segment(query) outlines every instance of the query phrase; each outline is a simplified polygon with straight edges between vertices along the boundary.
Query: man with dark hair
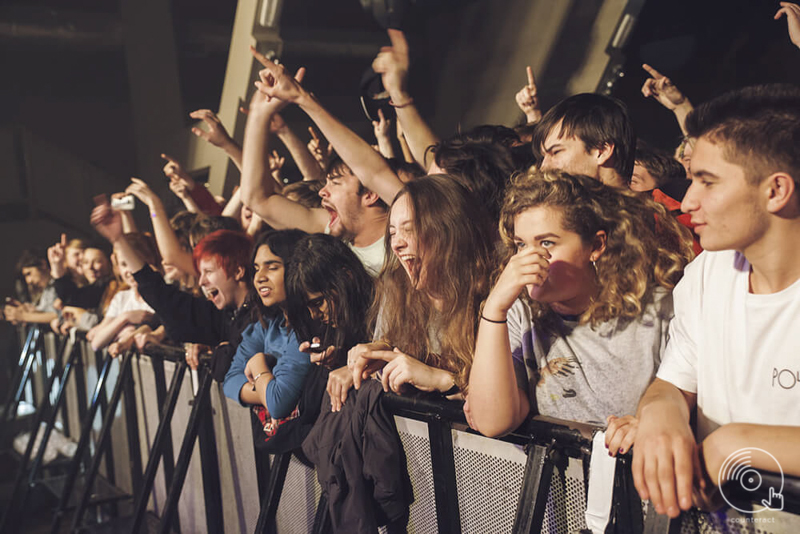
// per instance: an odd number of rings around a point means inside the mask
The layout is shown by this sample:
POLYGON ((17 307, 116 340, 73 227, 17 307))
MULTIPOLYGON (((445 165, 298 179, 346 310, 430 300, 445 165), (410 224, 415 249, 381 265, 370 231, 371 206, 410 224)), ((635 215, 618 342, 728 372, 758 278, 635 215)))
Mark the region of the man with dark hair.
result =
MULTIPOLYGON (((675 315, 670 325, 669 340, 657 377, 640 402, 633 466, 634 481, 641 497, 652 501, 657 511, 674 517, 691 506, 693 483, 703 489, 729 480, 720 468, 743 448, 749 450, 751 467, 775 471, 775 459, 785 473, 800 476, 800 423, 797 349, 800 345, 800 175, 800 88, 787 85, 765 85, 732 91, 697 108, 687 119, 688 135, 698 138, 691 164, 692 184, 683 201, 682 209, 690 214, 705 251, 687 267, 684 277, 674 290, 675 315), (690 427, 690 412, 697 407, 696 433, 690 427)), ((769 509, 782 510, 782 495, 772 493, 761 503, 769 509)))
POLYGON ((54 306, 57 296, 47 261, 44 256, 31 250, 25 250, 18 261, 17 270, 24 278, 31 301, 23 303, 13 300, 7 300, 3 312, 5 319, 14 323, 20 322, 37 323, 50 323, 57 316, 54 306))
POLYGON ((638 142, 635 154, 635 164, 630 185, 631 190, 642 192, 651 191, 655 189, 660 189, 679 201, 682 199, 689 185, 685 168, 669 154, 638 142))
POLYGON ((626 187, 630 181, 634 165, 634 153, 636 142, 634 130, 625 105, 616 99, 596 94, 584 93, 564 99, 546 113, 533 132, 532 150, 540 156, 542 169, 557 169, 569 173, 587 175, 613 187, 626 187))

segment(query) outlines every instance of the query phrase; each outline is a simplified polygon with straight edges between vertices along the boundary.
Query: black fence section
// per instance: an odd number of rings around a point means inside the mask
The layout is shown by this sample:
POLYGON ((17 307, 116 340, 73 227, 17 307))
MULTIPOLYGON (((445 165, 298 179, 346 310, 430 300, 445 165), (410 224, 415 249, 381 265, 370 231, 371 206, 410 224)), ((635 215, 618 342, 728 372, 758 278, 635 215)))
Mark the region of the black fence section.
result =
MULTIPOLYGON (((2 408, 2 434, 20 430, 17 409, 25 396, 36 402, 36 412, 28 418, 29 428, 44 428, 41 447, 36 452, 32 438, 23 454, 17 454, 17 470, 11 502, 3 503, 2 532, 25 532, 25 510, 36 491, 48 490, 56 498, 51 531, 92 532, 264 532, 297 533, 330 531, 325 502, 314 471, 292 454, 272 455, 268 464, 257 470, 248 410, 225 398, 204 364, 196 373, 188 371, 181 349, 157 345, 113 359, 90 350, 80 336, 58 337, 32 326, 23 335, 19 356, 12 382, 2 408), (73 455, 55 468, 42 463, 49 435, 57 429, 76 443, 73 455)), ((408 526, 410 532, 470 533, 475 532, 580 532, 586 529, 585 517, 593 436, 599 427, 537 417, 503 439, 488 439, 468 429, 460 403, 429 396, 401 397, 389 394, 382 400, 395 416, 415 494, 408 526)), ((756 532, 765 533, 800 532, 800 479, 761 472, 762 487, 754 492, 730 487, 728 493, 742 511, 768 497, 768 487, 782 487, 783 513, 741 513, 730 507, 714 514, 693 510, 672 521, 657 515, 639 500, 630 477, 630 457, 617 460, 611 507, 614 522, 607 532, 631 533, 756 532)))

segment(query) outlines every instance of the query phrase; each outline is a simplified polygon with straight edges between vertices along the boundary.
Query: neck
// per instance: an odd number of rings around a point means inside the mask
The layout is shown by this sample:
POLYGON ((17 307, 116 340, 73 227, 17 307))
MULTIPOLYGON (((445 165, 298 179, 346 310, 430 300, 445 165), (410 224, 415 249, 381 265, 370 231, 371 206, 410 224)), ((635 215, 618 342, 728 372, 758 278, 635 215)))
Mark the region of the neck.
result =
POLYGON ((385 235, 387 220, 388 215, 386 211, 374 209, 378 212, 368 213, 361 219, 359 230, 355 233, 352 243, 354 247, 366 247, 373 244, 385 235))
POLYGON ((625 182, 616 170, 609 168, 603 167, 598 168, 598 178, 602 183, 611 187, 620 188, 625 188, 626 186, 625 182))
POLYGON ((582 287, 578 295, 569 300, 550 303, 550 308, 557 313, 561 315, 579 315, 586 311, 595 298, 599 291, 594 270, 586 274, 582 287))
POLYGON ((778 227, 773 226, 755 243, 741 251, 751 265, 750 282, 750 292, 758 294, 766 294, 778 292, 790 286, 800 278, 800 219, 784 220, 778 222, 778 227))
POLYGON ((248 292, 247 285, 240 281, 237 287, 237 292, 234 299, 234 302, 236 306, 236 309, 241 308, 245 301, 248 292))

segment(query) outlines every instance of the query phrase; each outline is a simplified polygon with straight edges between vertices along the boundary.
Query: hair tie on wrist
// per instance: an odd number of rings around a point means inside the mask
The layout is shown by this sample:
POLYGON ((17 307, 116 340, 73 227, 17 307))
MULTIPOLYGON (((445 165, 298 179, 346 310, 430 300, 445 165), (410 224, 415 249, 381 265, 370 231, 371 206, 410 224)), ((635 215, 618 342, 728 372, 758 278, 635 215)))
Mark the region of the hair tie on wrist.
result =
POLYGON ((157 212, 153 211, 151 211, 150 214, 153 219, 157 217, 157 212))
POLYGON ((388 103, 389 103, 389 105, 395 108, 403 108, 408 106, 414 103, 414 99, 413 98, 409 98, 405 103, 399 104, 394 103, 393 100, 390 99, 388 103))
POLYGON ((507 319, 500 320, 496 320, 490 319, 481 314, 481 319, 494 324, 503 324, 507 323, 507 319))

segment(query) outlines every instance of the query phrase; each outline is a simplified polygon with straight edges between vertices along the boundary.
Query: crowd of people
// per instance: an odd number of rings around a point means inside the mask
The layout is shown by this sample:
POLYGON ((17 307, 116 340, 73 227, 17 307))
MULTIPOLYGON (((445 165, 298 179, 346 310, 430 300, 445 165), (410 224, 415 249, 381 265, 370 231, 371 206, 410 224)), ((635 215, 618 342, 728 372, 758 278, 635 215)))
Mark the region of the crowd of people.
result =
MULTIPOLYGON (((268 452, 298 450, 315 465, 337 531, 404 530, 413 498, 394 421, 377 400, 388 392, 461 399, 469 426, 489 437, 512 432, 534 414, 607 426, 606 443, 611 456, 633 450, 633 478, 641 498, 651 500, 657 512, 674 517, 693 506, 707 506, 725 457, 743 446, 764 449, 778 459, 785 473, 800 476, 797 348, 800 338, 800 87, 776 84, 732 90, 696 107, 666 76, 647 64, 642 93, 674 113, 684 135, 673 147, 655 148, 638 140, 624 102, 596 94, 577 94, 541 111, 533 71, 515 99, 526 119, 515 128, 488 124, 441 140, 425 122, 406 87, 410 64, 404 33, 389 29, 391 45, 380 50, 372 65, 389 98, 375 103, 373 146, 332 115, 303 83, 304 68, 293 72, 251 50, 263 66, 250 103, 242 146, 232 139, 213 111, 197 110, 195 134, 225 151, 241 172, 241 182, 230 200, 216 198, 166 154, 164 172, 186 209, 169 218, 161 199, 137 177, 125 191, 98 198, 90 221, 114 251, 63 236, 43 256, 27 251, 17 264, 27 289, 27 302, 8 299, 3 312, 7 321, 48 324, 57 333, 80 328, 94 347, 115 356, 151 342, 181 344, 191 367, 197 368, 202 352, 211 352, 210 369, 228 397, 251 410, 256 448, 268 452), (307 144, 280 117, 286 106, 300 107, 316 125, 307 144), (285 186, 275 142, 283 143, 303 177, 285 186), (153 228, 136 229, 129 194, 147 207, 153 228)), ((786 16, 792 41, 800 47, 800 7, 784 2, 776 17, 786 16)), ((754 467, 772 465, 755 454, 754 467)))

